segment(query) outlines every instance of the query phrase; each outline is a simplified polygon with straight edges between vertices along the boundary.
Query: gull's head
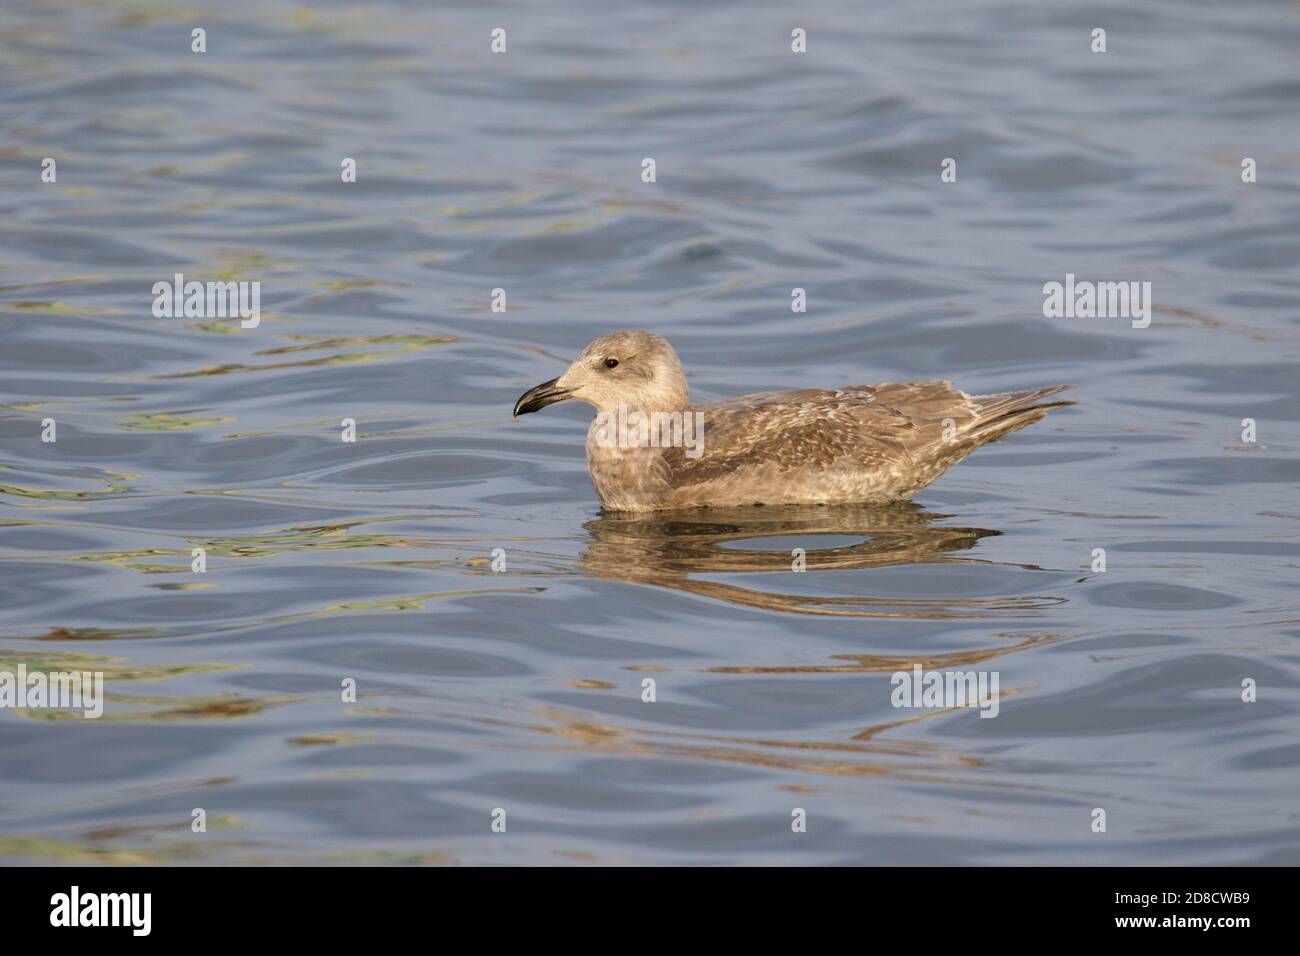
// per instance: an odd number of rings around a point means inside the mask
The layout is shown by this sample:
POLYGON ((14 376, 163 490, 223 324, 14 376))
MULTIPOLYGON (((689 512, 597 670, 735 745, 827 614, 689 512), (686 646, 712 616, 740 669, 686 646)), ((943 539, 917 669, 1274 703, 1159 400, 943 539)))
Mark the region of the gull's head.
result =
POLYGON ((676 352, 664 337, 645 331, 624 331, 603 336, 589 343, 563 374, 530 390, 520 397, 514 408, 514 416, 536 411, 560 401, 575 399, 587 402, 602 412, 615 412, 620 405, 645 412, 682 410, 688 405, 688 390, 685 376, 676 352))

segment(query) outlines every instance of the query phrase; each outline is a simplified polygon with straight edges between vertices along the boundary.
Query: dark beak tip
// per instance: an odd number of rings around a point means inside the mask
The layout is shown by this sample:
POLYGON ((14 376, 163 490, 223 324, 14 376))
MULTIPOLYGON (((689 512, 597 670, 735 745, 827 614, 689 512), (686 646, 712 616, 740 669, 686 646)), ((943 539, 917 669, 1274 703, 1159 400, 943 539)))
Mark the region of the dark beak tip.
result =
POLYGON ((535 387, 524 393, 515 403, 512 417, 516 418, 523 414, 529 414, 556 402, 564 400, 569 394, 570 389, 558 389, 555 384, 557 380, 553 379, 535 387))

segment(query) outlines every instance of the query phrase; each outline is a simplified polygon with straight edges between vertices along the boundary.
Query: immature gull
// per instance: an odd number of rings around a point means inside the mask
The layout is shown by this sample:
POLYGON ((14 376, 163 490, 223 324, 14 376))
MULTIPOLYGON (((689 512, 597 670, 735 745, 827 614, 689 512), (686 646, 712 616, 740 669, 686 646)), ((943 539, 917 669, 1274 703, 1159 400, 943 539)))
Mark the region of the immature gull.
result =
POLYGON ((685 375, 675 350, 663 337, 642 330, 605 334, 588 345, 563 374, 524 393, 513 408, 515 417, 570 398, 586 401, 598 410, 587 436, 588 473, 606 510, 635 512, 760 504, 817 504, 896 501, 910 498, 974 449, 1042 419, 1048 409, 1074 403, 1041 401, 1073 386, 1063 385, 989 395, 968 395, 945 381, 920 381, 758 393, 709 404, 690 405, 685 375))

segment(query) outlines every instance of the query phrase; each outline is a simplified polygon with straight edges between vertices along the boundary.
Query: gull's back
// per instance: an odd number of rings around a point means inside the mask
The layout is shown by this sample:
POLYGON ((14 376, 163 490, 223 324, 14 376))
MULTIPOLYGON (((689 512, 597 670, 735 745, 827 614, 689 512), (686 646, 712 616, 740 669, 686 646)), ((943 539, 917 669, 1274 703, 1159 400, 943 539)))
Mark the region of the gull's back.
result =
POLYGON ((801 504, 903 500, 916 493, 976 448, 1041 419, 1049 408, 1074 403, 1041 401, 1072 386, 1065 385, 983 396, 966 395, 946 381, 907 382, 759 393, 690 408, 704 414, 702 454, 692 459, 679 447, 662 452, 668 487, 663 509, 743 504, 801 504))

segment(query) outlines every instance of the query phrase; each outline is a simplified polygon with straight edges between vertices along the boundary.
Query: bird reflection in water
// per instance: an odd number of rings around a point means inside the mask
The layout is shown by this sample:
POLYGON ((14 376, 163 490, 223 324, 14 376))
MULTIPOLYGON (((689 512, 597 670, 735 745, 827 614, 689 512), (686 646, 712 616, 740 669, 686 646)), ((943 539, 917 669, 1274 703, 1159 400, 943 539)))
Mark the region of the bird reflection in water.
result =
POLYGON ((608 513, 584 525, 591 537, 579 560, 579 569, 600 578, 665 587, 746 607, 810 615, 955 619, 1016 616, 1062 602, 1061 598, 1027 595, 995 595, 984 598, 832 596, 764 590, 700 578, 705 575, 793 572, 798 560, 807 573, 924 564, 995 564, 958 553, 970 550, 983 537, 1001 534, 995 530, 943 525, 948 516, 927 511, 912 503, 891 505, 755 507, 647 514, 608 513), (807 538, 820 535, 861 537, 851 545, 828 540, 823 548, 807 538), (743 542, 771 538, 771 549, 736 546, 743 542))
MULTIPOLYGON (((818 596, 816 572, 873 570, 912 565, 974 565, 1003 568, 1007 580, 1038 567, 979 559, 967 553, 982 539, 1000 531, 944 524, 951 516, 930 512, 910 502, 892 505, 751 507, 644 514, 608 513, 585 524, 589 539, 578 561, 578 570, 598 578, 672 589, 747 608, 799 614, 847 617, 971 620, 1025 617, 1066 599, 1047 596, 946 597, 938 575, 926 582, 932 596, 895 597, 869 573, 860 574, 861 590, 873 589, 885 596, 818 596), (803 548, 806 573, 791 579, 796 547, 803 548), (751 575, 768 574, 774 587, 755 588, 751 575), (728 575, 744 576, 746 585, 717 580, 728 575)), ((553 738, 555 748, 734 763, 845 778, 874 777, 969 784, 957 771, 984 764, 984 755, 957 751, 942 741, 898 735, 900 729, 950 713, 952 708, 880 715, 833 737, 707 733, 683 727, 654 727, 601 710, 594 713, 548 703, 520 725, 553 738)), ((908 670, 918 663, 925 669, 965 668, 1063 640, 1059 633, 1001 631, 974 647, 916 653, 840 653, 820 662, 708 666, 707 673, 746 676, 868 675, 908 670)), ((1003 698, 1019 693, 1020 688, 1002 688, 1003 698)), ((888 684, 876 684, 877 692, 888 698, 888 684)))

